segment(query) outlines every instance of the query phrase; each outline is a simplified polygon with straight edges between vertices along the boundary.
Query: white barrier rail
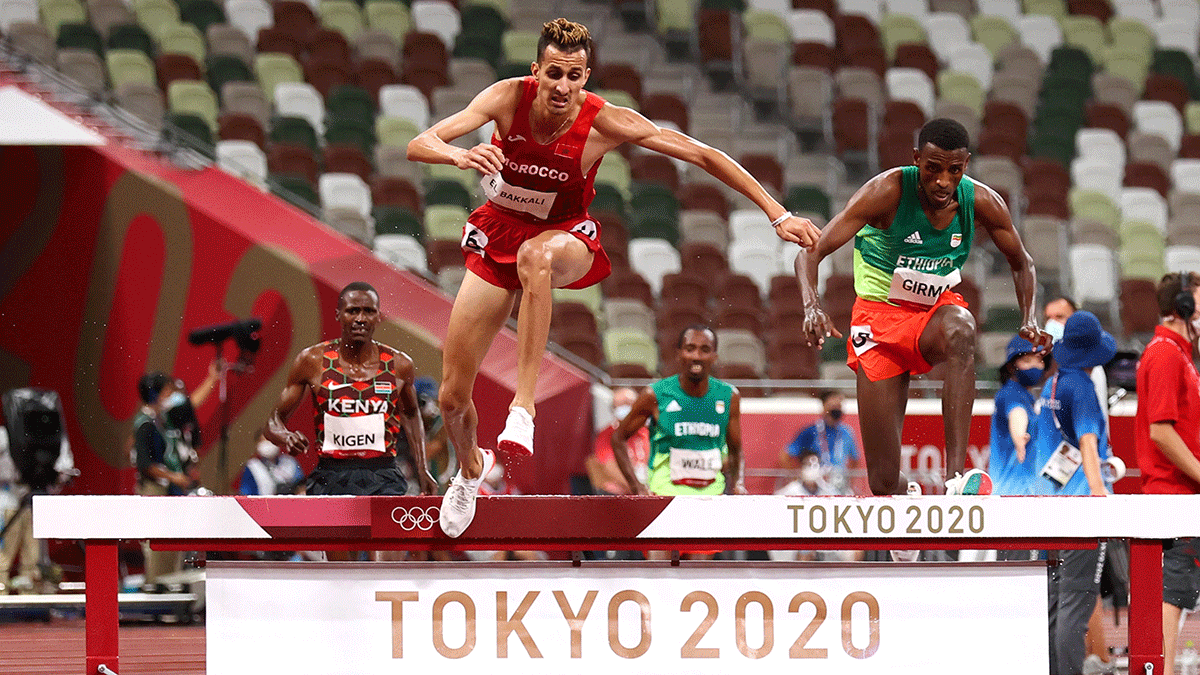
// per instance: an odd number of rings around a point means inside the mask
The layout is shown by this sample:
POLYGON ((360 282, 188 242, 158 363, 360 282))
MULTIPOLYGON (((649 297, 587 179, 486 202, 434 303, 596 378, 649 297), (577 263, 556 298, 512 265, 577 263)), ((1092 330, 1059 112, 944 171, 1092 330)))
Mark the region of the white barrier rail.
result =
POLYGON ((117 669, 117 541, 124 539, 150 539, 156 547, 206 550, 323 549, 522 549, 561 550, 702 548, 713 550, 782 549, 1058 549, 1095 547, 1099 539, 1130 539, 1130 672, 1162 674, 1163 670, 1161 623, 1161 539, 1200 535, 1200 497, 1165 495, 1096 497, 930 497, 810 498, 765 496, 679 497, 480 497, 475 523, 460 539, 449 539, 437 527, 439 497, 220 497, 44 496, 34 497, 34 533, 38 538, 81 539, 87 550, 87 674, 93 675, 101 663, 117 669))

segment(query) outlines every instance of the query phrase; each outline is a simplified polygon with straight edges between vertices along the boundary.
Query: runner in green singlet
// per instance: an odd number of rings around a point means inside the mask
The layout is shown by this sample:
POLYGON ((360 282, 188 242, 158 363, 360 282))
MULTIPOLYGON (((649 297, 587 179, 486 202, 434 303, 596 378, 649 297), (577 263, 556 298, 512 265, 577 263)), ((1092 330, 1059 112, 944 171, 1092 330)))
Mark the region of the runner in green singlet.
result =
MULTIPOLYGON (((740 396, 736 388, 711 376, 710 372, 717 357, 717 340, 714 332, 704 324, 687 327, 680 335, 678 356, 681 367, 680 374, 659 380, 641 392, 629 413, 612 433, 612 445, 615 458, 626 480, 637 495, 721 495, 729 485, 735 494, 746 494, 743 477, 740 418, 740 396), (651 431, 651 448, 647 485, 638 479, 628 452, 627 440, 649 421, 651 431)), ((711 552, 685 552, 685 556, 693 559, 711 558, 711 552)), ((664 558, 665 551, 650 551, 649 558, 664 558)))
POLYGON ((890 169, 869 180, 823 230, 817 245, 797 257, 795 265, 805 307, 805 332, 810 344, 821 345, 829 335, 842 336, 821 306, 817 290, 817 264, 854 237, 855 300, 847 349, 847 364, 857 372, 857 398, 870 488, 878 496, 905 492, 900 475, 901 436, 911 374, 927 373, 935 364, 946 363, 943 402, 948 493, 971 494, 990 491, 990 478, 976 470, 962 477, 975 390, 975 322, 963 298, 952 290, 960 281, 977 225, 983 227, 1011 267, 1023 324, 1018 333, 1040 351, 1049 347, 1051 338, 1037 326, 1034 301, 1036 278, 1033 263, 1014 227, 1006 203, 994 190, 964 175, 970 155, 968 133, 958 122, 938 118, 922 126, 914 153, 914 165, 890 169))

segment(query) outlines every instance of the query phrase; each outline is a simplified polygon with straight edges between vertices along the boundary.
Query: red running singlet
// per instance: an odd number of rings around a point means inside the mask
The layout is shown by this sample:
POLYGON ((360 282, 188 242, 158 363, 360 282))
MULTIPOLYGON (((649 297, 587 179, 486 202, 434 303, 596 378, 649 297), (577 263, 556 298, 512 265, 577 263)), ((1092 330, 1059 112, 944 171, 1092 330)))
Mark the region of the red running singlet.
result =
POLYGON ((313 394, 317 447, 319 456, 337 458, 369 458, 397 454, 398 450, 407 450, 408 442, 399 420, 399 395, 400 385, 395 372, 395 352, 385 345, 375 343, 379 351, 379 370, 371 379, 354 381, 338 367, 340 338, 322 344, 323 367, 313 394))

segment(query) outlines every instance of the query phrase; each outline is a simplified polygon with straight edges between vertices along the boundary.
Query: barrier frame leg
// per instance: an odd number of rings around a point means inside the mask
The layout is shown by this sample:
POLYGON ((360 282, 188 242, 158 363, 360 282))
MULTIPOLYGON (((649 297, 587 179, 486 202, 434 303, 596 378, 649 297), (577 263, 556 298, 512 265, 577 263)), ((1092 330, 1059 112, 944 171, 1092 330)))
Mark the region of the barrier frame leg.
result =
POLYGON ((94 675, 100 672, 99 667, 103 665, 112 670, 119 672, 119 623, 118 594, 119 590, 118 545, 116 541, 87 541, 85 545, 86 615, 85 625, 86 645, 85 675, 94 675))
POLYGON ((1169 675, 1172 671, 1164 668, 1162 621, 1162 540, 1130 539, 1130 602, 1128 623, 1129 655, 1128 672, 1132 675, 1169 675))

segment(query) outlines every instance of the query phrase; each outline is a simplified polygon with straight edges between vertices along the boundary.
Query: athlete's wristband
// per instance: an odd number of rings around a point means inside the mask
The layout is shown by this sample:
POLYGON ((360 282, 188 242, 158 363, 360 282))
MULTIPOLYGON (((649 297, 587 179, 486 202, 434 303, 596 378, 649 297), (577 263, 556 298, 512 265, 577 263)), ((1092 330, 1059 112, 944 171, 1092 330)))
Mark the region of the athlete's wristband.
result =
POLYGON ((785 221, 794 215, 790 212, 786 211, 783 214, 770 223, 773 228, 776 228, 785 221))

